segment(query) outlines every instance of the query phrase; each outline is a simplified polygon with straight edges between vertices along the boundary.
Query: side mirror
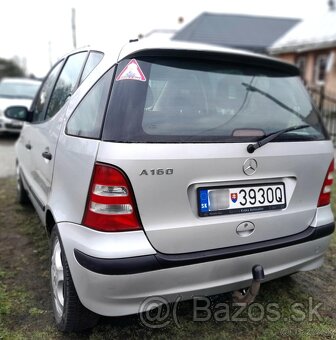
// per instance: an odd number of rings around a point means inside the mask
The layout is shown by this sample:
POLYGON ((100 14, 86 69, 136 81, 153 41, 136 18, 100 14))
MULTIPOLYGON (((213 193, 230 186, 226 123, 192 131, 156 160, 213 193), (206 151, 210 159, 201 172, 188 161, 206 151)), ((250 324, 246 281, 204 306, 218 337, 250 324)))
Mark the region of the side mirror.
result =
POLYGON ((4 113, 5 117, 16 120, 23 121, 29 121, 29 112, 26 106, 11 106, 6 109, 4 113))

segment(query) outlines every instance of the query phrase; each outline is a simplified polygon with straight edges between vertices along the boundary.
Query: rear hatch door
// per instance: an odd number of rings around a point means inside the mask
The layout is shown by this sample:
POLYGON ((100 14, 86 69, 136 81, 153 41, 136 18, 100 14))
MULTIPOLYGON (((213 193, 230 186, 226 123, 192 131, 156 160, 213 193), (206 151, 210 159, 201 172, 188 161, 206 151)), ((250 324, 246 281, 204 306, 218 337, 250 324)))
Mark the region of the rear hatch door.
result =
POLYGON ((183 58, 171 57, 142 57, 124 60, 119 63, 105 122, 103 138, 97 157, 98 161, 118 166, 128 175, 133 188, 143 228, 154 248, 163 253, 184 253, 233 246, 278 238, 298 233, 306 229, 314 219, 321 187, 332 158, 333 149, 320 119, 298 77, 297 70, 292 67, 265 60, 261 66, 260 60, 230 58, 223 60, 205 54, 197 59, 193 57, 187 58, 187 51, 183 58), (284 133, 251 154, 247 151, 247 147, 275 131, 302 124, 310 125, 306 128, 284 133))

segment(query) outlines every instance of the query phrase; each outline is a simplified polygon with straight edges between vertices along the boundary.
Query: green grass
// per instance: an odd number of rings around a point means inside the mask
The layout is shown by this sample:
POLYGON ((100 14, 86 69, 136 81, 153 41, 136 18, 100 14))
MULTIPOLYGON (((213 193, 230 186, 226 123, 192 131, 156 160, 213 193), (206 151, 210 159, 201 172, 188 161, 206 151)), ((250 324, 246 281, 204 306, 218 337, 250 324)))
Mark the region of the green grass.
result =
MULTIPOLYGON (((254 304, 237 315, 238 307, 229 306, 231 312, 226 320, 224 310, 218 304, 227 302, 227 295, 212 296, 212 313, 222 310, 222 321, 211 319, 205 322, 193 321, 193 301, 180 302, 177 311, 178 326, 170 316, 167 326, 161 329, 152 329, 144 326, 138 316, 115 318, 103 318, 93 330, 85 333, 64 335, 55 330, 50 302, 47 261, 48 255, 48 241, 35 213, 31 207, 21 207, 15 203, 14 179, 0 179, 0 239, 1 243, 0 256, 0 339, 88 339, 97 340, 101 339, 150 338, 159 339, 174 338, 183 339, 198 338, 219 339, 225 338, 246 339, 254 338, 269 339, 293 338, 298 339, 336 339, 336 290, 335 286, 336 274, 335 266, 336 260, 336 233, 328 250, 325 263, 322 268, 311 272, 301 273, 263 284, 260 292, 254 304), (315 306, 322 302, 322 306, 318 309, 320 318, 314 317, 309 321, 308 312, 310 303, 315 306), (260 308, 270 308, 270 303, 275 304, 278 318, 267 310, 264 317, 260 319, 260 308), (236 321, 227 320, 234 317, 236 321)), ((336 213, 336 187, 333 187, 333 208, 336 213)))

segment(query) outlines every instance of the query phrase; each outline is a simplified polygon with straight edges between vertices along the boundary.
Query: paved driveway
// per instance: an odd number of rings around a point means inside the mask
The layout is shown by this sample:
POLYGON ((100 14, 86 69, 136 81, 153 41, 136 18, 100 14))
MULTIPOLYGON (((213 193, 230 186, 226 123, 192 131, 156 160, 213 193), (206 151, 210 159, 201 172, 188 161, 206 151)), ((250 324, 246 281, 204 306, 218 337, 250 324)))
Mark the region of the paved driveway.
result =
POLYGON ((17 136, 13 135, 0 135, 0 178, 2 177, 6 177, 11 176, 15 174, 15 163, 14 144, 17 138, 17 136))

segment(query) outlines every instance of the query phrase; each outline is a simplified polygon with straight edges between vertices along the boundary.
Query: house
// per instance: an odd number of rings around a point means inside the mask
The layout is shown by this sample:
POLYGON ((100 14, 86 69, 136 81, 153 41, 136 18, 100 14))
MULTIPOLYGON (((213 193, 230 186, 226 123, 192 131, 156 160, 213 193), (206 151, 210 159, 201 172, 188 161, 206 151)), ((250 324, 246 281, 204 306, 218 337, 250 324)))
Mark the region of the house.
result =
POLYGON ((320 16, 316 16, 312 18, 303 21, 295 26, 282 37, 277 40, 269 49, 270 54, 295 64, 299 67, 302 77, 307 85, 311 87, 319 87, 323 86, 326 92, 336 94, 336 11, 332 5, 331 10, 320 16))
POLYGON ((248 50, 261 53, 267 53, 267 49, 280 37, 283 35, 301 20, 295 19, 255 16, 243 15, 203 13, 197 17, 192 21, 176 33, 171 39, 175 40, 193 42, 205 43, 248 50))

